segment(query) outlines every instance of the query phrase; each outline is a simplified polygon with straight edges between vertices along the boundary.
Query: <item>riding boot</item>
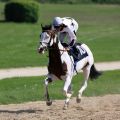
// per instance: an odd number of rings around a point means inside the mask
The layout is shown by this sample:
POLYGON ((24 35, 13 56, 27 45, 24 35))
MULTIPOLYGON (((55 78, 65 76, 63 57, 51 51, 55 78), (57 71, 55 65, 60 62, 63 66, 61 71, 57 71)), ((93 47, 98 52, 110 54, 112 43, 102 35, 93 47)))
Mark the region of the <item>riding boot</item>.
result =
POLYGON ((75 44, 73 47, 73 48, 75 55, 78 55, 79 53, 79 51, 77 47, 76 46, 75 44))
POLYGON ((73 56, 75 60, 75 61, 79 60, 80 57, 79 50, 76 46, 75 44, 72 48, 73 50, 73 56))

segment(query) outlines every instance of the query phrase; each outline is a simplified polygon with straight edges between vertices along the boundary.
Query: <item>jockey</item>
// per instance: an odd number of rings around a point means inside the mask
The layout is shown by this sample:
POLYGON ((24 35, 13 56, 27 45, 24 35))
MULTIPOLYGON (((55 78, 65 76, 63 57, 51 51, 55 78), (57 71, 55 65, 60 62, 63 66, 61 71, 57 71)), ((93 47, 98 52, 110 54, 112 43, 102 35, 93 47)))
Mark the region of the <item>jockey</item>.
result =
POLYGON ((59 40, 60 40, 64 47, 68 47, 68 51, 71 47, 73 49, 74 53, 78 53, 78 49, 77 49, 75 44, 77 39, 76 34, 76 33, 78 29, 78 24, 73 18, 69 17, 65 17, 61 18, 59 17, 55 17, 52 24, 53 25, 53 29, 54 29, 58 32, 59 36, 59 40), (63 43, 65 41, 65 37, 67 40, 67 44, 63 43))

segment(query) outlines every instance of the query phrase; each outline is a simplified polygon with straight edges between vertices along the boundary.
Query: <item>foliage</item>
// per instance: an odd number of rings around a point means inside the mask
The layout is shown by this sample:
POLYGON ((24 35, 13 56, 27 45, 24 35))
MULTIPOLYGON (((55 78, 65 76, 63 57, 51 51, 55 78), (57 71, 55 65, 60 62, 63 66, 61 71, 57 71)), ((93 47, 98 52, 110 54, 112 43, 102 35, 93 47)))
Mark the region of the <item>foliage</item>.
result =
MULTIPOLYGON (((69 4, 75 4, 86 3, 87 4, 92 3, 105 4, 120 4, 120 0, 33 0, 41 3, 61 3, 66 4, 64 3, 69 4)), ((11 0, 0 0, 0 1, 4 2, 9 1, 11 0)))
POLYGON ((103 3, 110 4, 120 4, 120 0, 92 0, 92 2, 97 3, 98 3, 105 4, 103 3))
POLYGON ((7 21, 22 22, 29 22, 33 23, 37 22, 38 18, 38 11, 39 7, 38 3, 31 1, 30 2, 24 1, 25 2, 21 1, 17 0, 19 1, 13 1, 6 3, 5 8, 5 17, 7 21))
POLYGON ((9 0, 0 0, 0 2, 7 2, 11 0, 9 0))
POLYGON ((42 3, 64 3, 62 4, 66 3, 73 4, 84 3, 88 4, 89 3, 98 3, 102 4, 100 3, 105 4, 120 4, 120 0, 35 0, 38 1, 42 3))

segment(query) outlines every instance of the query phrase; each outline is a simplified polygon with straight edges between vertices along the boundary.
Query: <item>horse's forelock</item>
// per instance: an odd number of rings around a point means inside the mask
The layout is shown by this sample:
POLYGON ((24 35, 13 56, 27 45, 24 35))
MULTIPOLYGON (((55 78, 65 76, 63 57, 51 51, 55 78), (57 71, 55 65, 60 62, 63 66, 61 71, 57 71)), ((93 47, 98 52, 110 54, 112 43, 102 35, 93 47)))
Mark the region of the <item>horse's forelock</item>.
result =
POLYGON ((43 31, 52 30, 52 25, 51 24, 49 25, 42 26, 41 24, 42 30, 43 31))

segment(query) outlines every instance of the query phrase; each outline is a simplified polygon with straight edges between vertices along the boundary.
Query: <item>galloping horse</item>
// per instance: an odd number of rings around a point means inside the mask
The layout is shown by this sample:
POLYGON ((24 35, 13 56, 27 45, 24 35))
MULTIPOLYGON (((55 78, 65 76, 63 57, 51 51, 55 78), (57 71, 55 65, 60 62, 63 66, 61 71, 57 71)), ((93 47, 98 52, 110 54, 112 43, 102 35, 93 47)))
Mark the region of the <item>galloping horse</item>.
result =
POLYGON ((81 59, 75 62, 74 61, 73 56, 69 55, 69 53, 67 49, 62 45, 58 38, 58 35, 56 31, 54 30, 52 30, 51 26, 47 25, 46 26, 42 26, 42 32, 40 35, 40 44, 38 50, 39 53, 44 53, 45 50, 48 49, 49 55, 48 72, 47 77, 45 80, 45 85, 46 95, 45 93, 46 103, 47 105, 51 105, 52 104, 52 100, 51 102, 48 91, 48 84, 56 79, 64 80, 65 83, 64 84, 63 90, 66 97, 65 103, 63 108, 66 109, 68 108, 69 101, 72 95, 71 84, 72 79, 74 75, 81 70, 83 70, 84 80, 83 84, 78 92, 77 99, 75 100, 79 103, 81 100, 82 94, 84 90, 85 90, 87 86, 87 82, 89 78, 89 77, 93 79, 97 78, 100 74, 101 76, 101 72, 97 71, 95 68, 94 64, 94 60, 93 55, 91 51, 86 44, 82 44, 77 46, 78 47, 81 54, 81 59))

